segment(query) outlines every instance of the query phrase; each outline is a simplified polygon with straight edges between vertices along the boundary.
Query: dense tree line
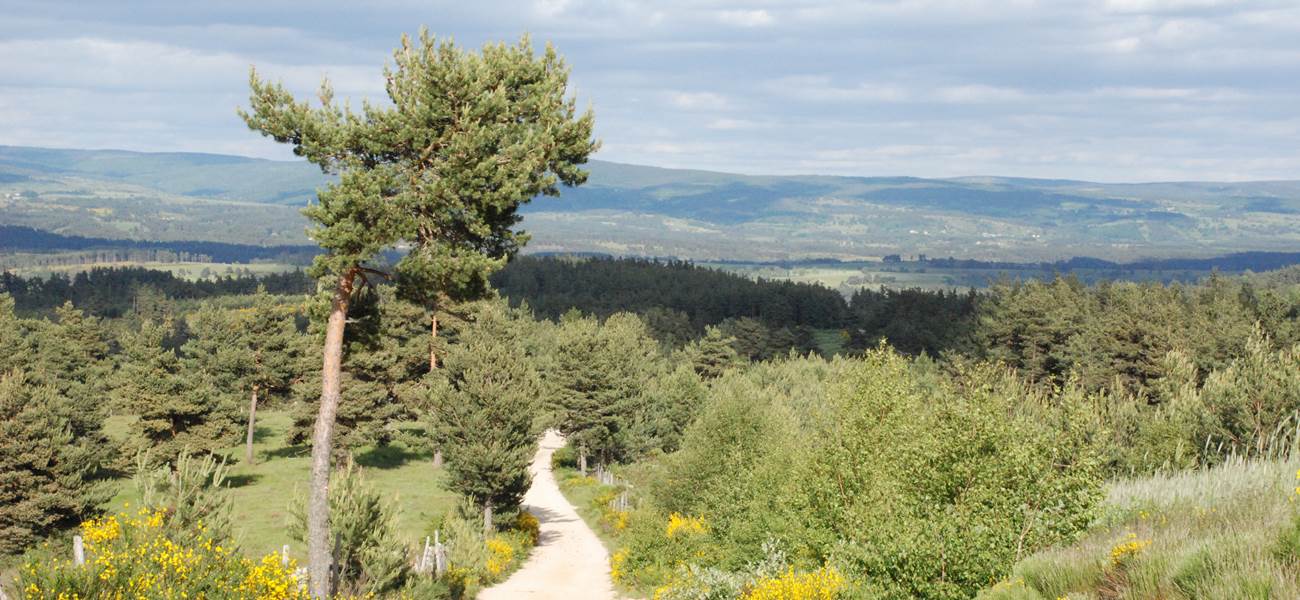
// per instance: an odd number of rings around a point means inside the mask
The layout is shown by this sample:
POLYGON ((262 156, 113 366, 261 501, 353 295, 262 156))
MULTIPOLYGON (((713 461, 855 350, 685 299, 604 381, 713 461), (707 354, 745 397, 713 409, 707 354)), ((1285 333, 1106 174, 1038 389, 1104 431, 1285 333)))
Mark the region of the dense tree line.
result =
POLYGON ((652 309, 664 309, 684 313, 691 328, 701 333, 706 325, 715 325, 727 319, 752 318, 774 327, 837 328, 842 323, 845 313, 844 299, 834 291, 819 285, 770 280, 755 280, 682 261, 601 258, 575 259, 525 257, 517 259, 491 279, 494 287, 515 304, 525 300, 539 316, 554 319, 574 308, 602 317, 618 312, 644 313, 652 309))
POLYGON ((257 260, 269 260, 294 264, 306 264, 318 251, 317 246, 262 246, 204 241, 155 241, 68 236, 23 226, 0 225, 0 252, 34 252, 45 253, 65 251, 103 250, 108 251, 166 252, 197 258, 202 262, 245 263, 257 260))
POLYGON ((137 312, 142 289, 146 299, 188 300, 251 294, 261 287, 273 294, 307 294, 315 290, 315 282, 301 271, 260 275, 245 274, 216 274, 212 277, 193 280, 179 277, 170 272, 138 267, 97 267, 74 275, 56 274, 45 277, 26 278, 7 272, 0 273, 0 293, 9 293, 18 312, 25 314, 44 313, 69 302, 90 314, 100 317, 115 318, 137 312))

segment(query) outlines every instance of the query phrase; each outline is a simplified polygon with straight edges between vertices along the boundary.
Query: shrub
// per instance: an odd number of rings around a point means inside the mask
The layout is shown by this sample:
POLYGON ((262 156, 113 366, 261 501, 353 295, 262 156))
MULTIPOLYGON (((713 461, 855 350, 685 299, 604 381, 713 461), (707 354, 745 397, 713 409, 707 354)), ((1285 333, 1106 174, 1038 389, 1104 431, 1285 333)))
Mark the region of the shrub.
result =
POLYGON ((540 535, 540 524, 536 517, 526 510, 521 510, 516 516, 511 526, 512 530, 522 533, 528 540, 530 546, 534 546, 538 543, 540 535))
POLYGON ((832 600, 844 587, 844 578, 835 569, 824 567, 816 571, 808 573, 796 573, 792 567, 780 576, 765 578, 756 582, 745 596, 745 600, 832 600))
POLYGON ((165 464, 154 468, 148 452, 137 455, 137 464, 133 482, 140 495, 143 506, 151 510, 160 511, 168 515, 166 522, 172 536, 182 539, 200 532, 216 541, 230 540, 230 515, 231 503, 225 488, 226 467, 224 459, 220 460, 209 454, 195 456, 183 449, 176 458, 174 466, 165 464))
POLYGON ((82 523, 81 533, 85 541, 86 563, 83 567, 56 556, 48 546, 28 559, 19 572, 18 582, 24 599, 31 600, 78 598, 136 598, 144 600, 165 600, 206 597, 269 600, 292 600, 309 598, 306 591, 293 574, 297 565, 272 553, 257 561, 240 556, 199 529, 180 539, 170 534, 164 513, 141 508, 135 515, 123 513, 82 523))

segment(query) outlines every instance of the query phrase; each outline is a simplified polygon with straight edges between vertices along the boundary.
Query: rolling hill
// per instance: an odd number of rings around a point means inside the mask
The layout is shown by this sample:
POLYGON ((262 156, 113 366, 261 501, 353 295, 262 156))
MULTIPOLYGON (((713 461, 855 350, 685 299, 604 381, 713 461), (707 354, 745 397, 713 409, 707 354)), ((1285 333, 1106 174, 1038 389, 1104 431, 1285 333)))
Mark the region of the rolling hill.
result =
MULTIPOLYGON (((529 252, 593 252, 700 259, 780 260, 816 257, 862 259, 897 253, 999 260, 1038 261, 1086 255, 1121 261, 1144 257, 1207 256, 1246 251, 1294 251, 1300 247, 1300 181, 1109 184, 1078 181, 987 177, 932 179, 902 177, 757 176, 661 168, 593 161, 589 184, 525 206, 523 227, 534 234, 529 252)), ((0 146, 0 224, 29 226, 68 235, 165 241, 196 240, 265 245, 308 244, 299 210, 329 178, 311 164, 209 154, 131 152, 111 150, 69 150, 0 146)))

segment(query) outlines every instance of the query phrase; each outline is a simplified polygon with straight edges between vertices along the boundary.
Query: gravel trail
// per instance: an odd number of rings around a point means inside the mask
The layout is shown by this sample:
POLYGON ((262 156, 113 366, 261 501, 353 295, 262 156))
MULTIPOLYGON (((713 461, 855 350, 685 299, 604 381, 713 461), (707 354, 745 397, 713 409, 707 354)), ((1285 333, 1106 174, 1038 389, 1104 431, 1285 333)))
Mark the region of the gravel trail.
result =
POLYGON ((523 501, 524 507, 538 518, 540 525, 540 542, 519 570, 502 583, 482 591, 477 597, 481 600, 506 600, 518 598, 568 600, 588 599, 601 600, 616 598, 609 572, 609 557, 605 547, 561 493, 552 474, 551 461, 553 452, 564 445, 563 438, 553 431, 548 431, 542 440, 531 467, 533 482, 523 501))

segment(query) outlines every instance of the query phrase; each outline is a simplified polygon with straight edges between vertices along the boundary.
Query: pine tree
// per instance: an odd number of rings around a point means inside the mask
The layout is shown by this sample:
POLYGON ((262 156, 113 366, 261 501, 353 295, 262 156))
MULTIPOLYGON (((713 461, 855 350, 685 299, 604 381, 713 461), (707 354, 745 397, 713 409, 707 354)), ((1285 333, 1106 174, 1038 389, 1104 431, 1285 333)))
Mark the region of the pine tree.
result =
POLYGON ((228 402, 224 402, 207 381, 197 373, 186 369, 180 357, 171 349, 164 347, 164 340, 171 325, 146 322, 137 330, 128 331, 121 339, 123 354, 120 369, 115 375, 116 385, 114 392, 120 405, 128 408, 140 416, 136 427, 142 441, 155 457, 170 463, 186 448, 195 453, 214 451, 232 443, 239 428, 238 407, 228 402))
POLYGON ((0 374, 4 374, 21 367, 25 367, 31 364, 27 339, 31 336, 26 323, 15 315, 15 302, 9 293, 0 293, 0 348, 7 349, 0 353, 0 374))
POLYGON ((480 319, 460 336, 460 343, 452 346, 444 366, 445 379, 432 392, 439 398, 434 402, 436 435, 440 444, 448 450, 446 465, 450 487, 465 496, 482 509, 485 533, 493 531, 493 513, 499 509, 517 507, 530 483, 528 467, 536 445, 537 429, 535 425, 540 384, 519 332, 498 304, 478 314, 480 319))
POLYGON ((16 371, 0 375, 0 556, 17 554, 40 539, 60 530, 73 527, 95 513, 96 507, 111 498, 112 490, 101 482, 102 453, 92 436, 77 436, 67 415, 72 411, 71 402, 50 385, 33 385, 20 373, 16 371))
POLYGON ((107 412, 104 400, 109 391, 111 369, 109 336, 98 320, 87 316, 69 302, 56 309, 54 322, 41 321, 33 323, 28 334, 28 345, 31 351, 28 380, 37 385, 51 385, 76 408, 71 416, 74 435, 82 436, 98 429, 107 412))
POLYGON ((223 404, 238 405, 246 397, 248 404, 245 443, 245 462, 254 463, 253 444, 259 401, 288 394, 298 374, 298 352, 301 347, 292 315, 260 286, 251 309, 234 311, 205 306, 188 319, 192 336, 183 349, 192 368, 203 375, 220 397, 223 404))
POLYGON ((390 106, 365 105, 360 113, 335 103, 328 81, 320 88, 321 109, 296 100, 283 86, 262 81, 254 71, 250 77, 250 110, 239 113, 251 129, 293 146, 295 153, 341 176, 319 193, 319 202, 304 213, 316 225, 311 234, 323 247, 311 270, 332 292, 323 354, 321 402, 313 436, 313 464, 308 536, 311 593, 318 598, 329 597, 329 478, 335 416, 338 409, 345 324, 356 283, 373 271, 368 265, 380 252, 405 239, 414 246, 395 266, 401 283, 409 289, 434 288, 445 282, 482 280, 528 239, 514 230, 519 205, 539 195, 558 196, 558 186, 583 184, 587 175, 580 167, 598 144, 591 138, 594 119, 590 111, 578 117, 573 99, 566 97, 568 69, 552 47, 537 57, 526 37, 516 46, 488 45, 474 54, 422 32, 417 44, 405 37, 394 56, 395 68, 385 72, 390 106))
POLYGON ((690 363, 697 374, 707 380, 715 379, 722 376, 727 370, 739 365, 739 357, 733 346, 734 339, 726 336, 718 327, 707 327, 704 336, 688 344, 681 352, 686 361, 690 363))
MULTIPOLYGON (((359 292, 350 312, 355 322, 345 335, 342 381, 342 400, 336 414, 334 459, 341 460, 358 447, 371 444, 385 445, 393 439, 395 422, 414 418, 427 398, 423 380, 427 372, 427 337, 423 326, 425 313, 420 306, 395 298, 393 286, 382 285, 359 292)), ((309 375, 295 386, 293 393, 298 402, 289 436, 291 444, 308 443, 319 406, 320 378, 309 375)), ((319 326, 313 325, 314 335, 318 340, 321 335, 319 326)))
POLYGON ((571 313, 564 317, 555 340, 556 347, 548 376, 554 382, 556 407, 560 415, 560 428, 579 453, 580 469, 585 472, 588 457, 596 457, 598 468, 622 457, 628 448, 635 415, 639 413, 643 387, 659 364, 658 346, 637 316, 625 313, 613 315, 602 324, 595 319, 571 313))

